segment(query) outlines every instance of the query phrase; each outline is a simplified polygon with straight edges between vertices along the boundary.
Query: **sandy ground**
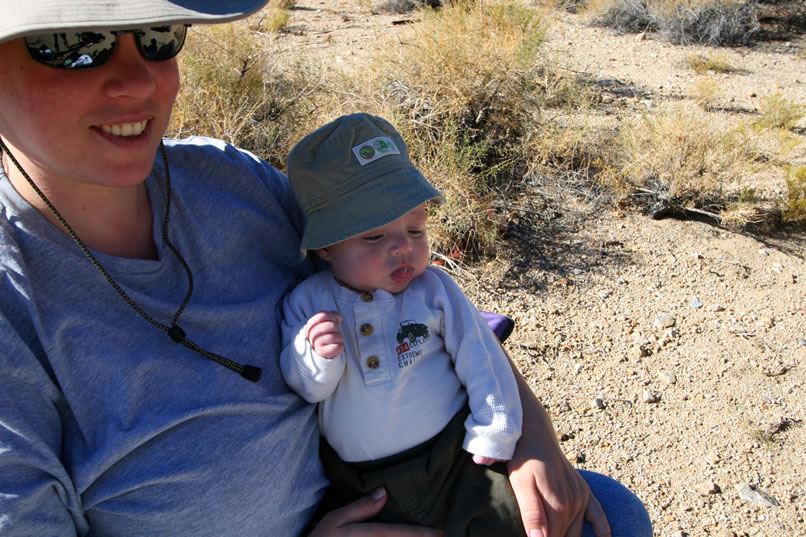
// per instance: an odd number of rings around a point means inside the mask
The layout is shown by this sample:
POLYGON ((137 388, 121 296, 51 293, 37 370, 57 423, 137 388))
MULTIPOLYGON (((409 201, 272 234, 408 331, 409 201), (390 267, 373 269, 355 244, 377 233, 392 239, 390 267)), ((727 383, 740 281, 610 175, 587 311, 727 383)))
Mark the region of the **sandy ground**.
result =
MULTIPOLYGON (((540 208, 544 224, 499 258, 459 271, 466 292, 484 309, 509 313, 519 324, 506 346, 554 419, 561 446, 578 467, 606 473, 628 485, 647 505, 658 536, 806 536, 806 370, 806 237, 803 233, 760 237, 729 232, 701 222, 661 220, 574 205, 540 208)), ((653 101, 689 96, 696 81, 706 75, 718 82, 720 103, 741 113, 754 113, 763 97, 776 93, 806 105, 806 59, 803 39, 770 47, 714 49, 674 46, 648 36, 617 35, 606 29, 590 27, 582 16, 557 11, 551 16, 545 52, 558 58, 569 69, 641 89, 638 100, 650 107, 653 101), (736 70, 732 73, 696 75, 687 64, 688 55, 722 53, 736 70)), ((298 0, 287 30, 275 40, 285 50, 319 55, 337 63, 356 62, 376 36, 398 32, 403 40, 417 23, 412 16, 373 11, 368 2, 298 0)))

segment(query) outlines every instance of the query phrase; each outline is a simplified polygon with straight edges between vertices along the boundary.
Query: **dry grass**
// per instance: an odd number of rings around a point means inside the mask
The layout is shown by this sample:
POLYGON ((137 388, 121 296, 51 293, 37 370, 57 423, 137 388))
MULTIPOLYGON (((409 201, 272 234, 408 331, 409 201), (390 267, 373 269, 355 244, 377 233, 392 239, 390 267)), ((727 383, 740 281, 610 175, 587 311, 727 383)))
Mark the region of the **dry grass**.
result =
POLYGON ((404 46, 381 46, 382 53, 354 86, 353 94, 371 92, 358 101, 371 111, 392 118, 409 144, 415 162, 445 194, 449 202, 439 208, 436 217, 442 229, 435 236, 437 249, 449 253, 458 249, 469 255, 489 254, 494 250, 497 238, 500 199, 495 199, 497 185, 519 179, 517 170, 523 167, 520 143, 534 119, 534 114, 548 98, 559 100, 569 98, 568 92, 538 62, 537 52, 545 36, 539 12, 519 5, 503 3, 457 2, 438 11, 424 10, 414 38, 404 46))
POLYGON ((302 62, 291 66, 279 66, 267 51, 259 31, 254 30, 260 18, 254 18, 226 25, 198 26, 193 28, 180 59, 182 66, 182 85, 169 129, 169 136, 206 135, 222 139, 259 154, 280 168, 284 168, 289 138, 295 135, 297 127, 315 106, 316 94, 321 91, 323 76, 313 65, 302 62))
MULTIPOLYGON (((650 213, 657 210, 705 212, 724 225, 752 226, 772 215, 788 215, 786 222, 803 223, 804 171, 791 171, 788 191, 785 172, 797 162, 799 138, 789 130, 805 115, 804 107, 775 95, 766 99, 756 119, 733 120, 710 111, 719 89, 709 77, 699 81, 691 101, 654 109, 636 117, 600 115, 597 88, 562 70, 562 59, 546 58, 540 50, 545 34, 540 10, 522 3, 464 1, 437 10, 420 9, 414 35, 401 42, 378 41, 361 68, 342 72, 335 64, 322 67, 303 57, 291 65, 278 65, 274 59, 290 56, 272 49, 277 42, 266 35, 265 12, 231 25, 194 27, 183 56, 183 85, 169 135, 203 134, 218 137, 250 150, 284 170, 286 153, 304 134, 343 114, 361 111, 386 117, 400 129, 416 164, 443 193, 449 202, 434 209, 431 220, 436 253, 449 259, 496 255, 509 218, 522 204, 523 197, 547 195, 546 184, 568 196, 570 203, 624 199, 650 213)), ((721 55, 702 58, 704 71, 721 71, 730 67, 721 55)))
POLYGON ((609 182, 609 186, 649 213, 665 212, 708 215, 721 224, 739 228, 747 226, 759 227, 760 222, 779 217, 782 200, 778 194, 788 162, 797 154, 798 140, 784 129, 760 124, 759 120, 733 120, 688 104, 674 104, 659 112, 630 120, 624 124, 619 139, 620 146, 613 156, 611 173, 603 175, 609 182))
POLYGON ((698 74, 704 74, 710 71, 717 73, 729 73, 735 71, 735 68, 731 66, 725 55, 720 53, 713 53, 708 55, 696 54, 692 54, 687 57, 688 65, 698 74))
POLYGON ((791 129, 806 115, 806 106, 790 101, 779 94, 772 94, 762 99, 760 110, 760 116, 756 123, 764 128, 791 129))
POLYGON ((791 223, 806 224, 806 166, 799 166, 788 169, 787 186, 787 201, 783 216, 784 220, 791 223))

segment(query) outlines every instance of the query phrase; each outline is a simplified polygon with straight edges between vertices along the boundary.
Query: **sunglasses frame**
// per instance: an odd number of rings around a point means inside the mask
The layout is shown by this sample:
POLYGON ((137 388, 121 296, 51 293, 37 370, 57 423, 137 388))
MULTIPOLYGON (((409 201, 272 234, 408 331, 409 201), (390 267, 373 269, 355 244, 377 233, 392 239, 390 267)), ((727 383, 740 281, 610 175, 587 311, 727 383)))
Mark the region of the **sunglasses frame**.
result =
POLYGON ((166 61, 176 56, 182 49, 186 40, 188 24, 169 24, 160 26, 155 26, 125 30, 78 31, 70 32, 52 32, 23 37, 24 42, 29 54, 36 62, 51 68, 66 70, 82 70, 101 66, 105 64, 113 54, 116 48, 118 36, 129 33, 134 35, 137 50, 142 57, 149 61, 166 61), (77 36, 84 34, 95 34, 104 36, 103 42, 111 38, 109 48, 98 50, 89 62, 81 62, 80 58, 92 54, 89 48, 99 44, 86 41, 72 50, 67 50, 58 54, 53 53, 47 43, 56 41, 60 35, 63 40, 66 36, 77 36), (153 32, 164 33, 173 36, 170 42, 177 42, 170 56, 162 57, 150 57, 142 38, 153 32), (42 54, 43 47, 61 61, 60 63, 51 63, 42 54), (80 61, 69 61, 68 53, 71 57, 79 58, 80 61), (181 28, 181 36, 177 36, 181 28))

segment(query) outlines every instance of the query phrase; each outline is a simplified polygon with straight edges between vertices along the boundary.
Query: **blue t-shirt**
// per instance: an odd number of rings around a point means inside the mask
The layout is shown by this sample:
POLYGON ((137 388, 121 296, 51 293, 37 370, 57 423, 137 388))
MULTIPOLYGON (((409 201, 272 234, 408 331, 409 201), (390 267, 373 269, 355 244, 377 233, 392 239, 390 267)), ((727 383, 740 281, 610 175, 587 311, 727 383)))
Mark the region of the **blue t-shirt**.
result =
MULTIPOLYGON (((317 452, 318 434, 314 409, 286 387, 279 372, 279 304, 290 287, 311 272, 299 255, 301 217, 285 177, 257 157, 215 140, 198 138, 166 142, 172 187, 169 238, 188 263, 195 281, 192 297, 178 322, 189 338, 207 350, 263 369, 257 384, 179 344, 131 309, 70 239, 21 198, 0 171, 0 534, 5 536, 218 537, 225 535, 265 537, 298 535, 304 528, 325 486, 317 452)), ((165 200, 164 167, 159 153, 147 182, 153 209, 158 260, 127 259, 94 252, 101 264, 141 309, 167 326, 187 292, 188 279, 183 267, 162 241, 162 223, 165 200)))

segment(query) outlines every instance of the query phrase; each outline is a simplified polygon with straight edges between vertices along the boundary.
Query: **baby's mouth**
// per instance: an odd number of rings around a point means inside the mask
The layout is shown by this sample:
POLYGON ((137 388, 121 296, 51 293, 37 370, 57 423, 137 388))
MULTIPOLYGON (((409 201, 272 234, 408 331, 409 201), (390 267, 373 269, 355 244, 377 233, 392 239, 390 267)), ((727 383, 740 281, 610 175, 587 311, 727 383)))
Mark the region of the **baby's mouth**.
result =
POLYGON ((391 278, 396 281, 405 280, 409 278, 413 272, 411 267, 405 266, 397 269, 391 274, 391 278))

